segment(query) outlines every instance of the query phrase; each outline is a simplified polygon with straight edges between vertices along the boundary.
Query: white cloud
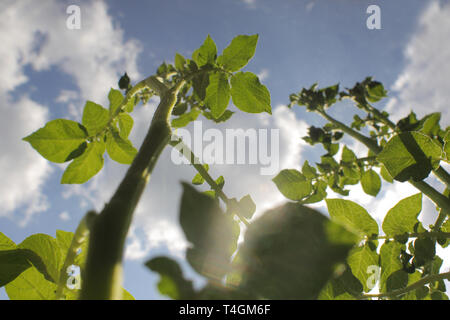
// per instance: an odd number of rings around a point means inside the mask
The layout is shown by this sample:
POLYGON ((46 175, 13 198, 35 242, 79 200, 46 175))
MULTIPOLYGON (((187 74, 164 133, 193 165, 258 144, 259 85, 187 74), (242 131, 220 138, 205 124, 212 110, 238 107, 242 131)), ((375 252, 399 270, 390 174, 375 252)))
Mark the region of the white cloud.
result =
POLYGON ((71 219, 69 218, 71 218, 69 213, 66 211, 64 211, 59 214, 59 218, 63 221, 67 221, 71 219))
POLYGON ((268 69, 265 68, 261 70, 257 75, 260 81, 264 81, 268 79, 269 75, 270 74, 268 69))
POLYGON ((0 133, 2 137, 0 144, 2 151, 0 158, 0 175, 3 181, 0 185, 0 216, 4 215, 8 215, 17 208, 23 209, 22 224, 26 222, 33 213, 45 210, 48 206, 46 198, 42 193, 41 188, 46 178, 51 171, 50 165, 26 143, 21 139, 41 126, 47 119, 47 109, 26 97, 22 97, 19 101, 14 101, 9 97, 5 95, 0 95, 0 133))
POLYGON ((126 70, 133 77, 140 77, 136 64, 140 49, 139 43, 134 40, 125 41, 122 29, 115 24, 108 12, 104 1, 83 2, 81 6, 82 18, 82 30, 70 30, 66 28, 66 9, 63 2, 52 0, 40 2, 28 0, 17 1, 5 0, 0 3, 0 43, 0 68, 2 72, 2 80, 0 84, 0 110, 2 114, 0 121, 1 146, 3 151, 0 157, 0 175, 4 181, 9 181, 0 186, 0 215, 11 215, 14 210, 21 208, 24 217, 20 219, 22 225, 27 222, 33 213, 46 210, 49 204, 41 190, 53 167, 21 139, 45 124, 48 119, 48 106, 42 106, 19 91, 14 92, 14 100, 11 93, 19 86, 29 81, 25 71, 27 66, 38 72, 48 70, 53 67, 73 78, 80 92, 70 91, 66 88, 56 88, 61 92, 55 102, 67 103, 70 115, 79 120, 84 100, 88 99, 105 104, 107 91, 112 86, 116 86, 118 76, 126 70))
POLYGON ((437 1, 432 1, 420 17, 417 31, 412 37, 405 49, 407 63, 404 69, 397 79, 392 89, 397 98, 391 100, 388 105, 388 111, 392 111, 397 119, 408 114, 411 109, 421 116, 431 112, 442 112, 442 121, 443 125, 449 125, 450 115, 449 111, 450 87, 450 48, 447 41, 450 37, 450 4, 445 5, 437 1))

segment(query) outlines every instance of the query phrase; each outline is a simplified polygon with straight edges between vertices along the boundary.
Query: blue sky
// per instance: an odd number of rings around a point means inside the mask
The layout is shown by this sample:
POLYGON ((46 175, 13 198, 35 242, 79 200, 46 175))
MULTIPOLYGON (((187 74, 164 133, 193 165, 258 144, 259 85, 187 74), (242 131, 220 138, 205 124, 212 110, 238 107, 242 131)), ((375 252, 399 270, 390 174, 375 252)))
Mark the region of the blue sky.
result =
MULTIPOLYGON (((87 99, 104 104, 110 87, 115 87, 119 76, 126 70, 134 81, 154 73, 159 63, 173 61, 176 52, 189 57, 209 33, 221 51, 237 34, 260 34, 255 56, 245 69, 260 75, 263 83, 270 89, 274 112, 272 117, 236 113, 227 124, 219 125, 219 129, 263 127, 281 129, 281 169, 299 167, 305 159, 314 160, 323 151, 306 147, 300 140, 309 125, 320 123, 318 119, 299 108, 293 111, 284 108, 290 94, 316 82, 323 86, 339 83, 343 86, 350 86, 370 75, 383 82, 391 97, 378 105, 391 111, 397 119, 413 108, 421 115, 433 111, 443 111, 442 124, 449 125, 448 109, 450 77, 450 46, 446 43, 450 37, 450 1, 399 0, 395 1, 335 0, 238 0, 98 1, 47 1, 5 0, 0 5, 0 68, 3 80, 0 84, 1 136, 0 174, 3 182, 0 188, 0 231, 18 243, 33 233, 53 234, 57 228, 73 232, 81 216, 90 208, 101 209, 118 184, 127 167, 107 160, 103 172, 84 186, 61 186, 59 182, 64 166, 51 164, 41 158, 22 138, 45 124, 47 120, 63 117, 79 121, 84 103, 87 99), (81 30, 67 30, 65 10, 70 3, 81 7, 81 30), (381 7, 381 30, 369 30, 366 26, 366 9, 372 3, 381 7)), ((180 180, 191 180, 195 172, 188 166, 177 166, 169 162, 170 154, 166 149, 149 186, 137 211, 128 242, 125 267, 125 287, 138 299, 162 298, 155 289, 157 277, 143 267, 143 261, 157 254, 169 254, 181 261, 186 243, 177 223, 178 200, 181 194, 180 180)), ((256 167, 236 166, 212 167, 212 174, 224 175, 226 181, 225 190, 232 196, 241 197, 250 191, 258 206, 259 212, 283 200, 268 177, 258 176, 256 167)), ((407 185, 388 186, 378 200, 368 197, 357 188, 351 192, 359 203, 374 209, 375 216, 381 220, 389 206, 384 199, 398 198, 415 193, 407 185)), ((135 128, 130 138, 137 147, 142 139, 157 101, 153 99, 149 105, 135 111, 135 128)), ((351 110, 346 104, 335 115, 343 120, 349 119, 351 110)), ((189 277, 197 276, 183 264, 189 277)), ((4 290, 0 288, 0 298, 6 298, 4 290)), ((204 119, 205 127, 213 126, 204 119)))

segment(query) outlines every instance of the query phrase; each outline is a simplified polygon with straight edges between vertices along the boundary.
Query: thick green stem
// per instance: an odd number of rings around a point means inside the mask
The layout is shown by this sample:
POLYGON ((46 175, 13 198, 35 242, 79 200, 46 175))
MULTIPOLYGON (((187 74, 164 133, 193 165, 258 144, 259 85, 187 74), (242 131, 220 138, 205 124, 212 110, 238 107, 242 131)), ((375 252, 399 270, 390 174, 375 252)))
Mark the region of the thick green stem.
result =
POLYGON ((412 284, 404 288, 395 290, 390 292, 383 293, 377 294, 366 294, 360 297, 360 299, 379 298, 387 297, 388 298, 397 297, 401 295, 405 294, 413 290, 420 288, 426 284, 433 282, 434 282, 445 279, 450 279, 450 272, 445 272, 447 273, 437 274, 431 275, 423 278, 412 284))
POLYGON ((60 271, 60 275, 56 292, 56 300, 63 299, 63 291, 68 279, 68 275, 67 270, 69 266, 73 265, 79 250, 89 235, 89 230, 91 226, 96 215, 95 211, 89 211, 83 218, 79 224, 75 232, 70 246, 67 252, 65 260, 63 265, 60 271))
MULTIPOLYGON (((170 140, 171 132, 169 118, 176 102, 179 89, 185 84, 183 80, 170 90, 154 77, 150 77, 143 87, 147 86, 151 89, 160 94, 161 100, 153 118, 148 132, 140 149, 122 181, 110 201, 96 218, 91 230, 86 268, 86 273, 82 288, 81 299, 96 299, 101 300, 122 298, 122 259, 125 241, 132 219, 133 214, 159 156, 170 140)), ((129 93, 134 92, 132 88, 129 93)))

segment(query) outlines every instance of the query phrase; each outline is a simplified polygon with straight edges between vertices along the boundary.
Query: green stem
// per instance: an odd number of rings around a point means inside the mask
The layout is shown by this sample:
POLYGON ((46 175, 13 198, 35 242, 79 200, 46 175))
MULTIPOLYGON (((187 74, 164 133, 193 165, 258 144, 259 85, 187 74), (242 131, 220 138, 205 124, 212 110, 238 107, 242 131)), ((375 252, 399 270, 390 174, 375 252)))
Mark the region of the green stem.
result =
POLYGON ((445 221, 445 219, 447 216, 449 212, 448 210, 447 212, 442 209, 441 209, 439 213, 439 215, 433 227, 434 230, 439 230, 445 221))
POLYGON ((366 294, 360 297, 360 299, 379 298, 387 297, 388 298, 397 297, 406 293, 413 290, 420 288, 426 284, 433 282, 439 281, 445 279, 450 279, 450 272, 445 272, 447 273, 436 274, 427 276, 408 286, 404 288, 395 290, 390 292, 383 293, 377 294, 366 294))
MULTIPOLYGON (((408 238, 418 238, 430 236, 433 237, 450 238, 450 232, 430 231, 432 232, 413 233, 408 233, 408 238)), ((378 239, 376 240, 385 239, 395 239, 395 236, 378 236, 369 239, 378 239)))
MULTIPOLYGON (((161 100, 153 118, 148 132, 140 149, 115 193, 95 220, 91 231, 84 283, 81 294, 81 299, 92 299, 101 300, 122 298, 122 259, 125 241, 134 211, 149 179, 151 173, 161 153, 170 140, 171 132, 169 118, 177 99, 178 92, 185 82, 181 81, 172 88, 168 88, 155 77, 148 77, 140 88, 148 87, 160 95, 161 100)), ((132 95, 139 90, 132 88, 128 94, 132 95)))
POLYGON ((449 188, 450 186, 450 174, 441 166, 440 166, 435 170, 433 172, 442 182, 446 184, 447 188, 449 188))
MULTIPOLYGON (((329 115, 323 110, 318 110, 318 113, 324 117, 324 118, 332 123, 344 132, 348 134, 357 140, 362 143, 374 153, 377 154, 381 152, 382 148, 374 141, 354 130, 343 123, 335 119, 329 115)), ((416 182, 411 179, 409 182, 434 202, 438 206, 444 210, 444 212, 448 214, 450 211, 450 200, 444 196, 435 189, 425 182, 423 181, 416 182)))
MULTIPOLYGON (((191 164, 203 178, 208 184, 216 193, 219 198, 227 205, 227 208, 233 207, 232 200, 228 198, 221 188, 209 174, 205 168, 203 164, 201 164, 199 160, 192 151, 183 141, 181 138, 174 135, 173 134, 170 143, 170 145, 179 151, 191 164)), ((235 210, 235 213, 246 226, 250 226, 246 219, 241 216, 237 210, 235 210)))
POLYGON ((357 140, 362 143, 376 154, 380 153, 382 149, 382 148, 378 146, 377 142, 363 135, 349 127, 343 123, 335 119, 329 115, 323 110, 320 110, 317 112, 327 120, 332 123, 345 133, 351 136, 357 140))
POLYGON ((68 279, 68 275, 67 270, 69 266, 73 265, 78 252, 82 245, 86 240, 89 235, 89 230, 95 218, 96 214, 94 211, 89 211, 83 218, 79 224, 73 236, 71 244, 69 248, 63 265, 60 271, 60 275, 56 292, 56 300, 60 300, 63 299, 63 290, 65 287, 68 279))

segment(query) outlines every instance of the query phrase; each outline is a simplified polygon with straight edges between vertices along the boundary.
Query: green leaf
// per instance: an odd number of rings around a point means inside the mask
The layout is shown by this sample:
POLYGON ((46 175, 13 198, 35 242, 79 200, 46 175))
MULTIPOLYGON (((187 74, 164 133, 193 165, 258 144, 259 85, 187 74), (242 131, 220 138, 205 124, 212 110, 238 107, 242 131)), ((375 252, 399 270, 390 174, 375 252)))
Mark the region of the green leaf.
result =
POLYGON ((202 101, 205 99, 206 95, 206 90, 209 84, 209 75, 207 72, 203 72, 193 77, 192 84, 194 91, 194 93, 198 99, 198 100, 202 101))
MULTIPOLYGON (((204 183, 205 181, 204 179, 200 173, 197 173, 194 177, 192 181, 192 184, 196 185, 200 185, 204 183)), ((209 166, 208 164, 204 164, 203 166, 207 172, 209 170, 209 166)))
POLYGON ((364 172, 361 178, 361 185, 365 193, 367 194, 375 197, 379 192, 381 188, 381 179, 377 173, 373 170, 371 169, 369 170, 364 172))
POLYGON ((436 251, 435 247, 436 247, 435 241, 429 238, 417 238, 414 242, 414 257, 413 262, 416 267, 419 267, 424 265, 435 257, 436 251))
POLYGON ((190 122, 195 121, 201 112, 201 110, 197 108, 193 108, 188 112, 183 114, 177 118, 173 119, 171 122, 171 126, 174 128, 179 128, 184 127, 190 123, 190 122))
POLYGON ((85 106, 83 111, 82 122, 83 125, 91 136, 95 135, 104 129, 105 129, 109 121, 109 111, 102 107, 102 106, 90 101, 88 101, 85 106))
POLYGON ((256 205, 250 195, 246 195, 241 200, 240 199, 238 204, 239 206, 240 211, 239 211, 241 216, 247 219, 251 219, 256 210, 256 205))
POLYGON ((441 157, 441 149, 430 137, 418 132, 405 132, 393 137, 378 155, 377 159, 384 164, 389 173, 396 180, 403 182, 411 178, 416 181, 420 181, 426 178, 432 169, 436 169, 439 165, 439 161, 441 157))
POLYGON ((236 106, 236 107, 245 112, 252 113, 257 113, 266 112, 271 114, 271 101, 270 94, 266 87, 261 84, 257 76, 250 72, 239 72, 232 76, 231 81, 231 93, 233 102, 236 106))
POLYGON ((357 159, 357 158, 354 152, 346 146, 344 144, 341 161, 343 162, 347 162, 352 163, 356 161, 357 159))
POLYGON ((198 173, 194 176, 194 177, 191 182, 192 182, 192 184, 196 185, 200 185, 204 183, 205 181, 203 177, 198 173))
POLYGON ((106 145, 106 149, 111 159, 119 163, 124 164, 131 164, 138 151, 133 147, 131 143, 128 139, 124 139, 120 136, 116 130, 111 130, 107 135, 106 145))
POLYGON ((229 110, 225 110, 225 111, 218 119, 214 118, 214 117, 211 112, 205 111, 202 112, 203 116, 205 116, 208 120, 212 120, 216 123, 226 122, 229 118, 235 113, 229 110))
POLYGON ((450 161, 450 131, 448 131, 445 136, 444 141, 444 145, 443 150, 445 154, 445 159, 448 161, 450 161))
POLYGON ((0 233, 0 251, 7 250, 11 250, 16 248, 16 246, 14 242, 1 232, 0 233))
POLYGON ((442 113, 438 112, 437 113, 433 113, 428 115, 423 119, 420 121, 424 123, 420 131, 425 134, 428 135, 438 135, 440 128, 439 123, 441 118, 441 114, 442 113))
POLYGON ((148 261, 144 264, 151 270, 158 273, 160 276, 160 280, 157 286, 160 293, 174 299, 181 299, 186 300, 193 299, 195 293, 192 282, 185 279, 182 271, 177 262, 167 257, 155 257, 148 261))
MULTIPOLYGON (((56 230, 56 241, 62 253, 62 261, 64 261, 66 257, 71 244, 73 239, 74 233, 72 232, 68 232, 61 230, 56 230)), ((75 256, 74 264, 78 266, 83 270, 84 268, 87 256, 88 242, 86 239, 80 246, 80 252, 75 256)))
POLYGON ((0 251, 0 287, 2 287, 9 283, 15 279, 24 271, 30 267, 30 264, 27 259, 25 255, 19 250, 15 249, 13 246, 10 250, 5 249, 0 251))
POLYGON ((237 248, 237 242, 240 231, 238 223, 234 221, 232 215, 225 215, 215 200, 209 196, 197 191, 188 184, 183 183, 183 194, 181 202, 180 215, 180 223, 187 239, 193 246, 187 250, 187 260, 197 272, 209 278, 217 280, 221 279, 229 270, 231 256, 237 248))
POLYGON ((234 285, 240 289, 258 299, 316 299, 322 289, 332 277, 335 264, 344 262, 349 251, 356 241, 356 237, 315 210, 293 203, 289 203, 266 212, 260 217, 250 224, 245 234, 244 242, 240 247, 238 254, 241 258, 234 265, 234 272, 241 276, 234 276, 234 285))
POLYGON ((81 184, 87 181, 98 173, 102 169, 104 162, 103 155, 105 151, 105 145, 103 142, 95 141, 89 144, 85 152, 79 157, 72 161, 66 169, 62 177, 61 184, 81 184))
POLYGON ((226 74, 221 72, 213 73, 209 76, 209 84, 206 90, 205 105, 210 109, 213 116, 216 119, 220 118, 225 111, 228 105, 231 95, 229 82, 226 74))
POLYGON ((326 199, 326 201, 329 213, 332 220, 342 225, 348 229, 348 230, 358 234, 367 236, 378 235, 378 226, 377 222, 373 219, 365 209, 359 205, 349 200, 337 199, 326 199))
POLYGON ((195 50, 192 56, 192 58, 196 63, 199 68, 207 64, 214 64, 215 61, 217 56, 217 50, 216 45, 210 36, 208 35, 204 42, 200 47, 199 49, 195 50))
POLYGON ((345 270, 337 278, 333 278, 321 292, 318 299, 321 300, 357 300, 353 295, 359 296, 363 291, 363 287, 360 282, 352 273, 348 266, 344 266, 345 270))
POLYGON ((225 69, 232 72, 237 71, 244 67, 254 55, 258 39, 258 35, 246 36, 248 35, 241 35, 236 37, 231 41, 230 45, 225 48, 221 56, 218 57, 217 62, 225 69))
POLYGON ((55 299, 55 293, 57 286, 53 283, 45 279, 43 275, 35 268, 31 267, 22 273, 13 281, 9 283, 5 286, 6 292, 8 296, 11 300, 51 300, 55 299))
POLYGON ((393 179, 387 170, 384 165, 381 165, 380 169, 380 173, 384 180, 390 183, 393 183, 394 180, 393 179))
POLYGON ((23 242, 18 245, 18 249, 25 249, 29 250, 38 255, 44 264, 48 274, 54 282, 58 281, 59 277, 60 269, 62 267, 62 263, 63 257, 56 240, 52 237, 48 235, 44 234, 34 234, 25 239, 23 242))
POLYGON ((34 149, 40 153, 43 157, 52 162, 61 163, 71 160, 73 152, 77 150, 85 141, 88 135, 82 125, 74 121, 62 119, 57 119, 49 122, 42 128, 22 139, 25 141, 29 142, 34 149))
POLYGON ((125 113, 121 113, 118 117, 119 130, 119 134, 122 139, 128 139, 130 133, 132 129, 134 124, 134 120, 133 119, 129 114, 125 113))
POLYGON ((323 181, 319 180, 314 184, 313 189, 314 190, 311 196, 307 197, 305 200, 301 201, 302 204, 306 204, 319 202, 326 198, 327 194, 326 190, 327 188, 327 184, 323 181))
POLYGON ((302 172, 304 176, 308 179, 312 179, 316 177, 317 176, 317 172, 315 168, 311 166, 310 166, 308 161, 305 161, 302 168, 302 172))
POLYGON ((387 96, 387 93, 382 83, 375 81, 371 81, 367 87, 366 86, 367 92, 367 98, 369 102, 376 102, 387 96))
POLYGON ((109 109, 110 115, 114 115, 117 111, 118 108, 121 104, 124 98, 122 94, 119 90, 114 90, 116 89, 111 88, 109 94, 108 93, 109 105, 109 109))
POLYGON ((373 277, 373 273, 369 272, 370 271, 369 266, 378 266, 379 262, 379 258, 377 252, 367 244, 366 245, 352 249, 348 256, 347 261, 351 269, 354 276, 360 281, 363 286, 365 292, 371 291, 372 287, 368 287, 369 283, 369 277, 373 277))
POLYGON ((399 201, 392 209, 390 209, 386 215, 382 224, 382 229, 388 236, 399 235, 406 233, 414 232, 414 226, 419 222, 417 218, 422 209, 422 194, 418 192, 418 194, 411 196, 399 201))
POLYGON ((294 169, 284 169, 275 177, 272 180, 276 185, 279 191, 287 198, 291 200, 297 201, 301 200, 311 194, 312 188, 311 181, 306 178, 303 174, 298 171, 294 169))
POLYGON ((186 61, 184 57, 178 53, 176 53, 175 58, 175 68, 179 71, 184 71, 186 63, 186 61))
POLYGON ((407 273, 403 271, 403 265, 400 259, 401 251, 405 246, 397 242, 390 241, 383 244, 380 250, 381 275, 380 282, 380 292, 387 292, 407 286, 408 278, 407 273))

